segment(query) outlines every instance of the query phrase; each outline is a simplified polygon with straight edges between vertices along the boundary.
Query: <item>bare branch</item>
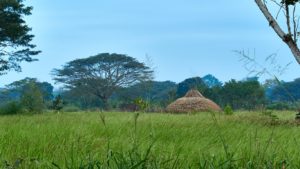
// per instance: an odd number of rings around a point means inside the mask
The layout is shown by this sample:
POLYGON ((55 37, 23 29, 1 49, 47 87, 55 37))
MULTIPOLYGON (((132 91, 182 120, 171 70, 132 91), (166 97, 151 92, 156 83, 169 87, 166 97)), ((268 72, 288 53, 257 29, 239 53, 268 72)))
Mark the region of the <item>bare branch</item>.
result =
POLYGON ((288 35, 292 36, 291 28, 290 23, 290 15, 289 6, 286 2, 285 6, 286 16, 286 23, 288 30, 288 35))
MULTIPOLYGON (((256 3, 261 11, 262 12, 269 23, 269 24, 279 37, 287 44, 295 58, 299 65, 300 63, 300 51, 295 40, 291 34, 291 30, 289 29, 288 32, 290 33, 286 34, 279 25, 276 20, 268 10, 267 6, 263 2, 262 0, 255 0, 256 3)), ((289 27, 290 25, 290 19, 287 19, 287 26, 289 27)), ((288 7, 286 7, 287 12, 286 16, 289 16, 288 10, 289 11, 288 7)), ((291 17, 286 17, 289 18, 291 17)))

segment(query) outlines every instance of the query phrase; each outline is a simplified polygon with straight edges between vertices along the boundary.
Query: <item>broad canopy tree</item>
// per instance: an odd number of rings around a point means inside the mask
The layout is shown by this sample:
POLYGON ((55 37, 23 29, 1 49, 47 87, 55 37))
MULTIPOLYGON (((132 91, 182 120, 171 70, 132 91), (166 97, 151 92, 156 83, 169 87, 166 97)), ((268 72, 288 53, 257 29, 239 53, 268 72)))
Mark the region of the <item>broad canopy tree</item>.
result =
POLYGON ((299 33, 298 31, 299 21, 299 17, 297 13, 297 9, 296 7, 299 2, 299 0, 255 0, 255 1, 259 8, 266 18, 269 23, 269 24, 279 37, 287 44, 298 63, 299 65, 300 63, 300 51, 298 45, 297 45, 299 33), (273 14, 270 12, 267 4, 269 2, 273 3, 278 6, 278 11, 276 11, 273 14), (278 21, 278 17, 280 13, 283 13, 284 18, 285 22, 282 24, 278 21), (282 29, 286 26, 286 30, 282 29))
POLYGON ((23 0, 1 0, 0 3, 0 76, 6 73, 10 70, 21 71, 20 62, 24 61, 29 62, 35 61, 37 60, 31 57, 38 54, 41 52, 33 49, 37 46, 30 44, 34 37, 34 35, 30 34, 31 28, 27 26, 23 16, 31 15, 32 7, 25 6, 23 3, 23 0))
POLYGON ((113 93, 113 92, 122 87, 127 87, 135 84, 139 82, 152 80, 153 76, 153 71, 149 67, 133 58, 129 56, 121 54, 115 54, 103 53, 97 55, 82 59, 77 59, 67 63, 60 69, 54 69, 52 73, 56 82, 65 84, 65 87, 72 89, 76 88, 84 92, 92 94, 99 98, 104 104, 104 108, 107 108, 108 104, 107 105, 108 100, 113 93))

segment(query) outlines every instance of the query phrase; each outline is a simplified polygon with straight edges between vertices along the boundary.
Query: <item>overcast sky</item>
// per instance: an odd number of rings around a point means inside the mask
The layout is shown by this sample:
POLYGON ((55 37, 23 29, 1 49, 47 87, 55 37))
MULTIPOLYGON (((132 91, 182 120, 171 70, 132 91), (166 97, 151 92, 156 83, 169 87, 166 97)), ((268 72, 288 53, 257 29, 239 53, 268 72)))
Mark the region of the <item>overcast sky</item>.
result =
POLYGON ((198 0, 77 0, 71 1, 61 0, 27 0, 26 4, 34 6, 33 14, 25 19, 33 29, 32 33, 36 36, 34 42, 42 52, 38 57, 39 62, 23 64, 23 73, 10 72, 0 78, 0 86, 28 77, 35 77, 42 81, 47 81, 53 83, 50 73, 53 68, 59 68, 67 62, 77 58, 82 58, 106 52, 126 54, 144 62, 146 54, 151 57, 156 68, 156 80, 162 81, 167 80, 179 82, 189 77, 199 76, 201 77, 207 74, 213 74, 223 82, 232 79, 243 79, 248 74, 238 56, 231 51, 236 50, 255 50, 257 61, 261 62, 270 54, 276 52, 278 56, 277 60, 283 66, 292 61, 292 63, 281 79, 289 81, 300 76, 300 68, 287 47, 274 33, 257 7, 253 0, 218 0, 214 1, 198 0))

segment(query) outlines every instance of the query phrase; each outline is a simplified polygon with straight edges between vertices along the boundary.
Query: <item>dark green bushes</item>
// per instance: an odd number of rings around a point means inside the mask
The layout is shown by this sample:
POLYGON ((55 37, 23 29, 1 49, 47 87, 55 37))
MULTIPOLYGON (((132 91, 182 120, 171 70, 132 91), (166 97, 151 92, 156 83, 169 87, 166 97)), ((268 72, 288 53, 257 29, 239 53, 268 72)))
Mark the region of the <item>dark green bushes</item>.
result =
POLYGON ((224 113, 227 115, 232 115, 233 113, 233 108, 232 110, 231 106, 227 105, 224 109, 224 113))
POLYGON ((11 115, 20 114, 25 112, 24 108, 20 102, 14 101, 10 101, 12 102, 9 102, 5 104, 0 107, 0 115, 11 115))
POLYGON ((272 110, 296 110, 299 108, 296 106, 297 105, 290 102, 274 102, 276 103, 272 103, 268 104, 266 108, 272 110))

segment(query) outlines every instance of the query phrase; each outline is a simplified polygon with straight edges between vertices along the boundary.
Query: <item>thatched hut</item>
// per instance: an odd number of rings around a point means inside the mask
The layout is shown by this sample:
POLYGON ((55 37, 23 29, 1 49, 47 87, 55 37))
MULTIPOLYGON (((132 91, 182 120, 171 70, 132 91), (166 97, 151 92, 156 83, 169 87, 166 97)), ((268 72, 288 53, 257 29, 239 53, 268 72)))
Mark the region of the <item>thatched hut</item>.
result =
POLYGON ((219 112, 222 110, 221 109, 217 104, 210 100, 206 98, 197 90, 191 90, 187 92, 187 94, 183 97, 178 99, 174 102, 169 105, 166 110, 171 113, 184 113, 203 112, 210 111, 219 112))

